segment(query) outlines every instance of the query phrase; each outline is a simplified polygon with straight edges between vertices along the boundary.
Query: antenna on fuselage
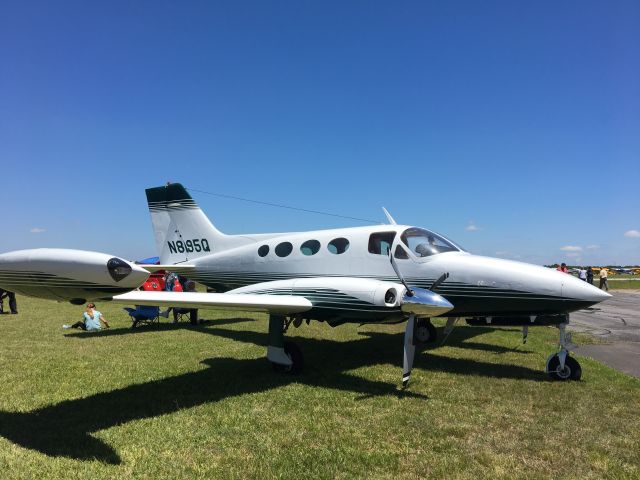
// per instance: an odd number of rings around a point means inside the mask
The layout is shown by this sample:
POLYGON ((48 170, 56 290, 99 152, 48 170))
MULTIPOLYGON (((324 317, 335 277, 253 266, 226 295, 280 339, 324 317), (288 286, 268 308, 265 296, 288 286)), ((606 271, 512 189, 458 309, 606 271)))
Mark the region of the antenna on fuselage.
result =
POLYGON ((389 224, 396 225, 397 223, 385 207, 381 207, 384 212, 389 222, 389 224))
MULTIPOLYGON (((245 198, 236 196, 213 192, 190 188, 188 189, 191 192, 196 192, 223 198, 231 199, 274 207, 296 211, 317 214, 340 218, 375 224, 383 224, 377 220, 367 219, 328 212, 297 207, 281 204, 245 198)), ((393 221, 394 225, 395 221, 393 221)))

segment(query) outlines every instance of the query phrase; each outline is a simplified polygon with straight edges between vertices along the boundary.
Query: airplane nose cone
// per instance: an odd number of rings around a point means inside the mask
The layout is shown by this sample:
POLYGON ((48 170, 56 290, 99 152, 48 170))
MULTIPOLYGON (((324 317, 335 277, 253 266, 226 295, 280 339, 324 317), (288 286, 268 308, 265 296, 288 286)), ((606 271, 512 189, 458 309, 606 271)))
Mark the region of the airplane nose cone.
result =
POLYGON ((141 267, 135 264, 131 264, 132 270, 130 276, 130 281, 131 285, 135 285, 137 287, 141 285, 146 281, 149 276, 149 272, 141 267))
POLYGON ((136 288, 146 281, 149 274, 148 272, 139 266, 116 257, 114 257, 108 260, 107 265, 108 272, 111 278, 118 284, 124 286, 131 286, 132 288, 136 288))
POLYGON ((567 278, 563 279, 562 292, 563 297, 577 300, 583 302, 587 302, 591 304, 595 304, 611 298, 611 295, 590 284, 589 283, 567 275, 567 278))

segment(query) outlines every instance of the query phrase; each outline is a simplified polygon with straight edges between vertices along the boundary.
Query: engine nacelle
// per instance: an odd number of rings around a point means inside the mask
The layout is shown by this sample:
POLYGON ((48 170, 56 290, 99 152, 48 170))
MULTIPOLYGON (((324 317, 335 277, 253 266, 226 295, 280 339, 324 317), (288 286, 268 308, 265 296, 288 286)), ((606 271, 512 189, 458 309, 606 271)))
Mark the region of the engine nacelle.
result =
POLYGON ((305 296, 313 305, 312 310, 303 314, 306 318, 311 318, 326 321, 333 326, 348 322, 368 323, 372 322, 381 323, 390 323, 402 321, 407 315, 401 309, 406 289, 402 284, 371 279, 343 277, 315 277, 273 281, 255 284, 233 290, 227 293, 244 293, 278 295, 292 295, 305 296))
POLYGON ((321 299, 326 297, 334 299, 344 297, 346 301, 351 300, 365 302, 373 306, 395 309, 399 308, 401 298, 406 289, 400 284, 370 279, 343 277, 314 277, 312 278, 299 278, 288 280, 282 280, 259 283, 232 290, 228 293, 257 293, 283 295, 294 294, 321 299))
POLYGON ((14 251, 0 255, 0 288, 35 297, 68 301, 75 304, 82 304, 89 300, 108 299, 115 295, 133 290, 142 285, 149 275, 147 271, 132 263, 111 255, 95 252, 64 249, 42 249, 14 251))

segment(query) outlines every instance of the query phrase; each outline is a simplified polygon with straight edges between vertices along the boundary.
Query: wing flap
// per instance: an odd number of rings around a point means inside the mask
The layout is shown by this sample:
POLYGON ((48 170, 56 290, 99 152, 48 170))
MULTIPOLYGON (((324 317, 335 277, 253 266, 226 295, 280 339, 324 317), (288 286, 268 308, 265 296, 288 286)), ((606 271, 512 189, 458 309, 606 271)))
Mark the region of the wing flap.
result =
POLYGON ((228 310, 251 311, 279 314, 289 314, 305 312, 312 308, 312 303, 307 299, 301 296, 283 295, 253 294, 210 293, 196 292, 167 292, 145 291, 134 291, 112 297, 115 303, 155 306, 160 306, 190 308, 216 308, 228 310))

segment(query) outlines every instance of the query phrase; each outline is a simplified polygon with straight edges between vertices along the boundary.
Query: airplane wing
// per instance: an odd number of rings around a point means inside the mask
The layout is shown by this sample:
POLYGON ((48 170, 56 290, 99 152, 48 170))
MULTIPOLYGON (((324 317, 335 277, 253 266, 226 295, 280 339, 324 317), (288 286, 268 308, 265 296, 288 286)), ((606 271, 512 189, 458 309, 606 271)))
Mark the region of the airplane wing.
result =
POLYGON ((312 303, 307 299, 301 296, 283 295, 246 294, 187 292, 143 291, 133 291, 112 297, 113 302, 130 305, 166 306, 188 308, 219 308, 227 310, 253 311, 277 314, 289 314, 305 312, 312 308, 312 303))

